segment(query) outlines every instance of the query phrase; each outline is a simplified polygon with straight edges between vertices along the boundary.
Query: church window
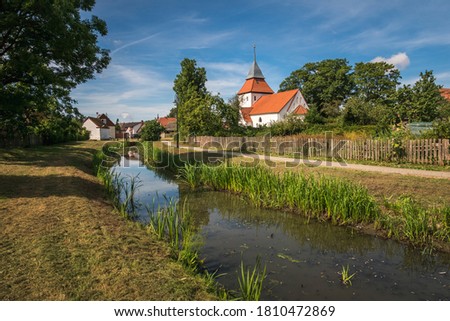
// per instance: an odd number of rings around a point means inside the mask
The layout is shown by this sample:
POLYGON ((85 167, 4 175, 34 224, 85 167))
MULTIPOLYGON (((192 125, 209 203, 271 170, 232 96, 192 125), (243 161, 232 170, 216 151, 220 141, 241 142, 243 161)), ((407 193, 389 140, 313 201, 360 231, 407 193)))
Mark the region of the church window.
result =
POLYGON ((259 118, 259 122, 262 122, 262 118, 260 116, 259 118))

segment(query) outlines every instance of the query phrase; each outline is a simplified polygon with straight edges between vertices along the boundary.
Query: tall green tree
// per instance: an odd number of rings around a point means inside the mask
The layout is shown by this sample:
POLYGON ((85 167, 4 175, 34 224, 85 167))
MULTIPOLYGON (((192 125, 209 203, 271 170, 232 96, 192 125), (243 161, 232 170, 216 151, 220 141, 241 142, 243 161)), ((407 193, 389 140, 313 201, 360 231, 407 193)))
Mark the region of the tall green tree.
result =
POLYGON ((283 91, 300 88, 308 104, 313 105, 322 116, 329 117, 335 117, 339 111, 339 107, 349 96, 353 87, 351 75, 351 67, 346 59, 328 59, 323 61, 308 63, 301 68, 295 71, 281 83, 279 91, 283 91))
POLYGON ((440 107, 446 103, 445 99, 441 95, 439 90, 443 87, 436 84, 436 79, 431 71, 420 72, 420 78, 414 85, 412 89, 412 98, 413 104, 410 113, 410 121, 419 121, 430 122, 439 117, 440 107))
POLYGON ((1 126, 13 130, 35 125, 50 114, 54 118, 55 110, 50 110, 56 102, 56 111, 65 117, 78 114, 77 109, 73 107, 73 100, 70 96, 71 90, 81 83, 93 78, 94 74, 106 68, 110 60, 107 50, 100 48, 97 44, 98 37, 107 35, 106 23, 94 15, 82 20, 81 14, 92 10, 95 4, 95 0, 69 0, 65 1, 51 0, 9 0, 0 2, 0 112, 1 126))
POLYGON ((202 67, 198 67, 196 61, 193 59, 184 58, 181 63, 181 72, 175 77, 173 89, 175 93, 175 102, 177 110, 177 119, 181 137, 185 137, 193 131, 198 130, 198 126, 193 126, 192 123, 195 114, 198 114, 198 111, 204 109, 206 102, 209 98, 209 94, 206 88, 206 70, 202 67), (201 106, 196 106, 195 103, 199 103, 201 106))

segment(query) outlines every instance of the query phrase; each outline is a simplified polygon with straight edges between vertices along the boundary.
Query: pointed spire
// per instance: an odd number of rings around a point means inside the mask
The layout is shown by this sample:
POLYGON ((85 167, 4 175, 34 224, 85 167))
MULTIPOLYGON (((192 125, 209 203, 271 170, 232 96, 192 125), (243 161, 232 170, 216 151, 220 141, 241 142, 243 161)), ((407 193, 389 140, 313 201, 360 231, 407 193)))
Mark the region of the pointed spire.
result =
POLYGON ((254 60, 252 66, 251 66, 247 76, 246 79, 257 78, 261 79, 265 79, 265 78, 261 70, 256 61, 256 45, 253 45, 254 53, 254 60))

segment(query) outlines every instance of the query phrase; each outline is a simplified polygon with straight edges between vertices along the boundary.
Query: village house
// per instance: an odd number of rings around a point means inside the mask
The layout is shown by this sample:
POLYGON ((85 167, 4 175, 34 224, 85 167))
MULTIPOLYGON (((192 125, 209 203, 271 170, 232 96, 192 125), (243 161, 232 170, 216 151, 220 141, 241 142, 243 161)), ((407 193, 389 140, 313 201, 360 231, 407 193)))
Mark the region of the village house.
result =
POLYGON ((240 124, 246 126, 258 127, 266 125, 269 126, 273 123, 285 119, 287 115, 295 115, 302 119, 304 118, 309 108, 304 98, 299 89, 292 90, 284 92, 276 93, 268 85, 262 72, 256 61, 256 53, 254 59, 247 76, 244 84, 237 94, 239 99, 241 110, 240 108, 241 117, 240 124))
POLYGON ((87 117, 83 123, 83 127, 87 129, 90 133, 89 140, 102 140, 115 139, 116 135, 115 134, 115 126, 113 122, 108 118, 107 114, 98 114, 97 112, 97 117, 87 117))
POLYGON ((121 137, 122 138, 135 138, 140 136, 141 131, 144 126, 144 121, 142 120, 139 122, 128 122, 120 123, 121 137))
POLYGON ((164 129, 164 132, 161 134, 161 138, 166 138, 173 137, 177 129, 177 119, 172 117, 158 117, 157 120, 164 129))

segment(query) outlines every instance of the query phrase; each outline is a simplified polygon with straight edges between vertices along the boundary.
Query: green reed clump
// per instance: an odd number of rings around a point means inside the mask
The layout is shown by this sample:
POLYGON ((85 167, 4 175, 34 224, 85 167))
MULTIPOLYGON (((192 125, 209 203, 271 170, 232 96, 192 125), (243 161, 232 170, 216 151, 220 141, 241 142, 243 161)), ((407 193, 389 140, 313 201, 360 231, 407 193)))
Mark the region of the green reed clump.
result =
POLYGON ((164 240, 169 243, 175 256, 177 257, 178 261, 182 262, 186 267, 195 272, 198 272, 202 262, 198 255, 199 241, 199 237, 195 231, 192 224, 190 211, 184 206, 180 208, 179 204, 172 199, 171 198, 165 208, 159 208, 156 212, 147 207, 147 209, 150 219, 149 226, 149 230, 157 235, 158 238, 164 240))
POLYGON ((264 166, 244 167, 232 164, 222 164, 218 166, 209 166, 204 164, 186 165, 179 175, 193 186, 206 185, 216 190, 225 190, 246 195, 255 206, 284 209, 285 208, 302 212, 309 216, 328 219, 336 223, 345 223, 368 222, 373 221, 380 213, 373 197, 369 195, 368 191, 361 186, 339 179, 322 176, 317 178, 299 173, 287 172, 280 174, 276 174, 264 166))
POLYGON ((261 294, 263 286, 263 282, 266 276, 266 266, 263 268, 261 268, 261 264, 259 259, 257 259, 257 263, 253 268, 245 267, 243 261, 241 261, 240 268, 240 273, 238 279, 240 295, 239 299, 246 301, 259 301, 261 294))
POLYGON ((405 239, 416 245, 432 245, 435 239, 447 242, 450 240, 450 230, 449 226, 450 216, 450 207, 447 206, 439 209, 434 208, 428 209, 422 207, 410 197, 404 197, 393 202, 389 201, 385 201, 385 207, 392 213, 381 218, 376 222, 378 226, 388 231, 388 237, 395 236, 398 238, 405 239))
POLYGON ((349 266, 348 264, 345 268, 345 266, 342 266, 341 272, 337 272, 341 275, 341 282, 345 285, 352 285, 351 279, 356 275, 356 272, 350 275, 349 266))

